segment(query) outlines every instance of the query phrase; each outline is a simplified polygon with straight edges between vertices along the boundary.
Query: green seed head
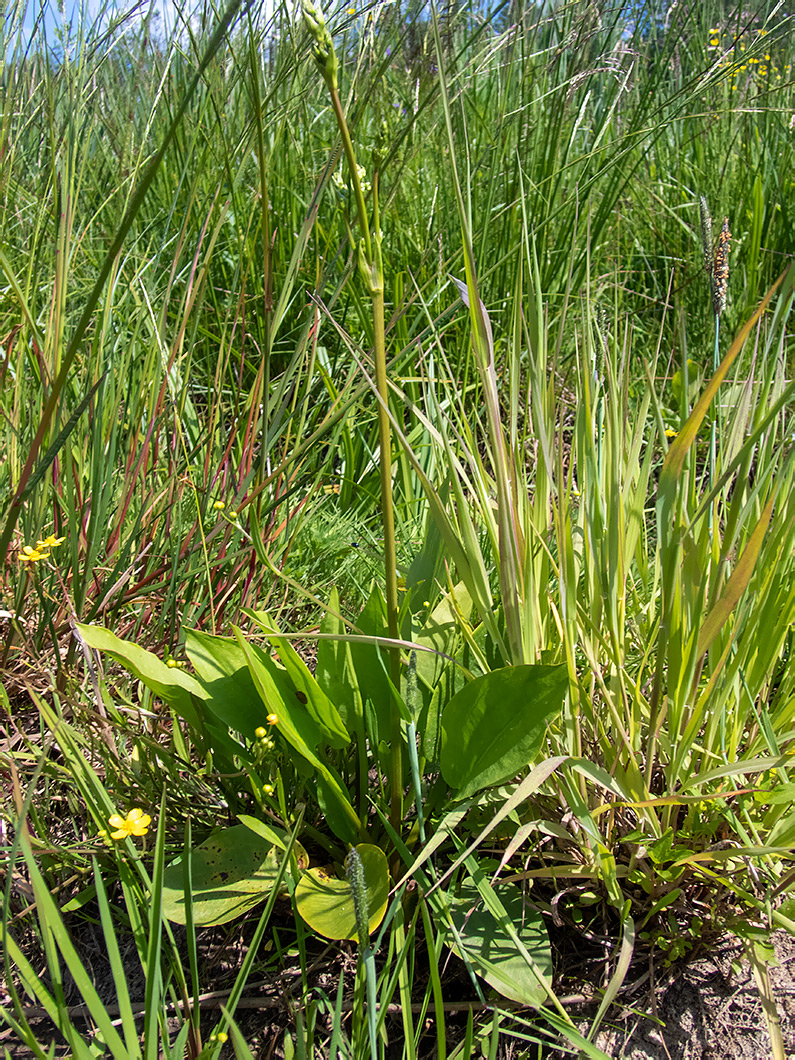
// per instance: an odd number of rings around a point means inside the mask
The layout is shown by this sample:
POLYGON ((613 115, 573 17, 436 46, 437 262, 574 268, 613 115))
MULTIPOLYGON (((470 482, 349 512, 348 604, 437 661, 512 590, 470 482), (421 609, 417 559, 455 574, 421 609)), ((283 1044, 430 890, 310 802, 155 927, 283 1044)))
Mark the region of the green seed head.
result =
POLYGON ((352 846, 349 851, 346 863, 346 875, 351 888, 357 927, 358 940, 360 947, 365 948, 369 945, 368 903, 368 893, 363 865, 358 850, 352 846))
POLYGON ((313 41, 312 46, 312 54, 317 66, 330 88, 336 91, 338 87, 337 76, 338 65, 331 36, 327 28, 322 11, 314 6, 310 0, 301 0, 301 7, 304 23, 313 41))
POLYGON ((712 221, 705 195, 701 195, 699 200, 702 241, 704 260, 704 266, 707 273, 711 275, 713 263, 713 248, 712 221))

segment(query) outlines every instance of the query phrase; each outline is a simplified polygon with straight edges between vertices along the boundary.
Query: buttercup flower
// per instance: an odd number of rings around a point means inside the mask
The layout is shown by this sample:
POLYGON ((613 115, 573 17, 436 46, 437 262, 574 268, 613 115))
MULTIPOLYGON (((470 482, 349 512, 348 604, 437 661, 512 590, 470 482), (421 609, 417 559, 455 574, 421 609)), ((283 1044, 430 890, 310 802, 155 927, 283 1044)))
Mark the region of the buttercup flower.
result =
POLYGON ((108 820, 109 825, 116 830, 111 833, 111 838, 115 840, 121 840, 135 836, 140 837, 146 835, 151 821, 151 816, 147 814, 140 808, 132 808, 125 819, 117 814, 112 815, 108 820))
POLYGON ((56 547, 60 545, 65 541, 65 537, 57 537, 53 534, 49 534, 46 538, 38 540, 36 546, 37 549, 47 549, 56 547))
POLYGON ((279 718, 275 713, 269 713, 266 718, 269 725, 274 725, 278 724, 279 718))
POLYGON ((671 428, 665 428, 665 435, 667 439, 673 439, 677 437, 678 431, 671 428))
MULTIPOLYGON (((38 547, 34 548, 26 544, 22 549, 18 557, 21 562, 29 562, 34 563, 46 558, 49 556, 49 552, 45 551, 38 547)), ((40 541, 39 546, 44 545, 40 541)))

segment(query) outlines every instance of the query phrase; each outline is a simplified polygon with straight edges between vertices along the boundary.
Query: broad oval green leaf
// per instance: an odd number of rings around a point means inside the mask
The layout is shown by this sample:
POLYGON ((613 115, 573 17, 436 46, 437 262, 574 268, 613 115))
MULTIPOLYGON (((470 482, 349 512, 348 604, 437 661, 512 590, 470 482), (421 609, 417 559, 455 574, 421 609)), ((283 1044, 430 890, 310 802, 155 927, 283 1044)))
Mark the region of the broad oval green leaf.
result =
POLYGON ((204 708, 231 728, 249 739, 253 739, 254 729, 264 724, 268 711, 257 692, 249 671, 246 659, 236 639, 207 634, 197 630, 187 629, 184 631, 186 653, 198 677, 206 687, 204 708))
MULTIPOLYGON (((549 937, 541 914, 526 903, 518 889, 510 885, 500 885, 496 892, 520 939, 533 962, 532 967, 518 950, 516 944, 495 916, 484 906, 477 888, 473 883, 465 883, 450 904, 452 921, 467 957, 477 972, 501 995, 522 1004, 540 1006, 549 996, 542 982, 551 983, 552 965, 549 937)), ((447 944, 460 957, 461 951, 453 933, 448 932, 447 944)))
POLYGON ((196 728, 200 725, 199 717, 191 697, 195 696, 202 701, 208 694, 198 680, 178 668, 169 668, 160 658, 131 641, 124 640, 103 627, 77 623, 77 630, 87 645, 113 658, 138 679, 155 695, 174 709, 183 718, 196 728))
MULTIPOLYGON (((327 938, 336 940, 347 939, 358 942, 353 896, 348 880, 333 877, 320 868, 312 868, 304 874, 296 887, 295 898, 299 914, 314 931, 327 938)), ((360 844, 355 847, 362 861, 366 885, 369 928, 372 933, 381 923, 387 907, 389 892, 389 873, 386 855, 380 848, 370 844, 360 844)))
POLYGON ((499 669, 474 680, 451 699, 442 716, 443 739, 440 762, 443 778, 457 793, 458 798, 465 798, 484 788, 509 780, 528 766, 539 752, 548 722, 561 710, 568 687, 567 666, 524 665, 499 669))
MULTIPOLYGON (((192 904, 194 922, 198 925, 219 925, 239 918, 266 899, 274 884, 280 864, 281 850, 243 824, 221 830, 191 851, 192 904)), ((164 871, 163 902, 164 915, 174 923, 186 924, 183 861, 181 856, 170 864, 164 871)), ((308 865, 308 859, 302 847, 297 842, 293 847, 300 868, 308 865)))

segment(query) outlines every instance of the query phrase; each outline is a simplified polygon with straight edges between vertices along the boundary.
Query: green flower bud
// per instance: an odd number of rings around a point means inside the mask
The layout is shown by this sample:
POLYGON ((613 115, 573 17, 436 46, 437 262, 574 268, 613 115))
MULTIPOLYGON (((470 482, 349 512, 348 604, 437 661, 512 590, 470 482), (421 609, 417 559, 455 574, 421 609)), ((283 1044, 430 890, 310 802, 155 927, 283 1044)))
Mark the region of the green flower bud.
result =
POLYGON ((301 0, 301 7, 304 23, 313 40, 312 49, 312 54, 317 66, 330 88, 336 91, 338 87, 337 73, 338 65, 332 39, 325 22, 322 12, 312 4, 311 0, 301 0))

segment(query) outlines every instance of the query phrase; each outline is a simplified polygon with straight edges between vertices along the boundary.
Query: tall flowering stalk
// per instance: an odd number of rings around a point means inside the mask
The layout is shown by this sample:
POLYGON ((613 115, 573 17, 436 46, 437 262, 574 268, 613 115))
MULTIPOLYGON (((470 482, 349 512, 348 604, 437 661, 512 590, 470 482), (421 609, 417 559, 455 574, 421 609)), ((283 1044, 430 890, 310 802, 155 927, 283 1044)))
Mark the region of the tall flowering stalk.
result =
MULTIPOLYGON (((321 11, 308 0, 301 0, 303 20, 312 40, 312 57, 327 86, 341 136, 355 201, 361 235, 357 249, 359 274, 370 296, 373 311, 375 376, 378 399, 378 414, 382 519, 384 535, 387 622, 390 639, 398 638, 398 612, 397 575, 391 464, 391 431, 388 410, 388 386, 385 343, 384 282, 378 197, 378 172, 374 171, 372 180, 373 212, 372 232, 365 203, 361 175, 339 95, 338 64, 332 40, 321 11)), ((399 713, 394 702, 391 707, 390 820, 397 831, 402 819, 402 745, 399 713)), ((390 650, 390 676, 395 689, 400 690, 400 656, 397 647, 390 650)))
MULTIPOLYGON (((713 373, 717 372, 720 362, 720 318, 726 307, 729 273, 729 256, 731 236, 728 217, 724 217, 717 245, 713 253, 712 238, 712 221, 706 198, 702 195, 700 199, 700 212, 705 271, 709 276, 715 322, 713 352, 713 373)), ((710 465, 711 475, 715 477, 717 462, 717 420, 720 415, 719 406, 711 426, 710 465)), ((710 520, 716 517, 716 500, 711 509, 710 520)))

